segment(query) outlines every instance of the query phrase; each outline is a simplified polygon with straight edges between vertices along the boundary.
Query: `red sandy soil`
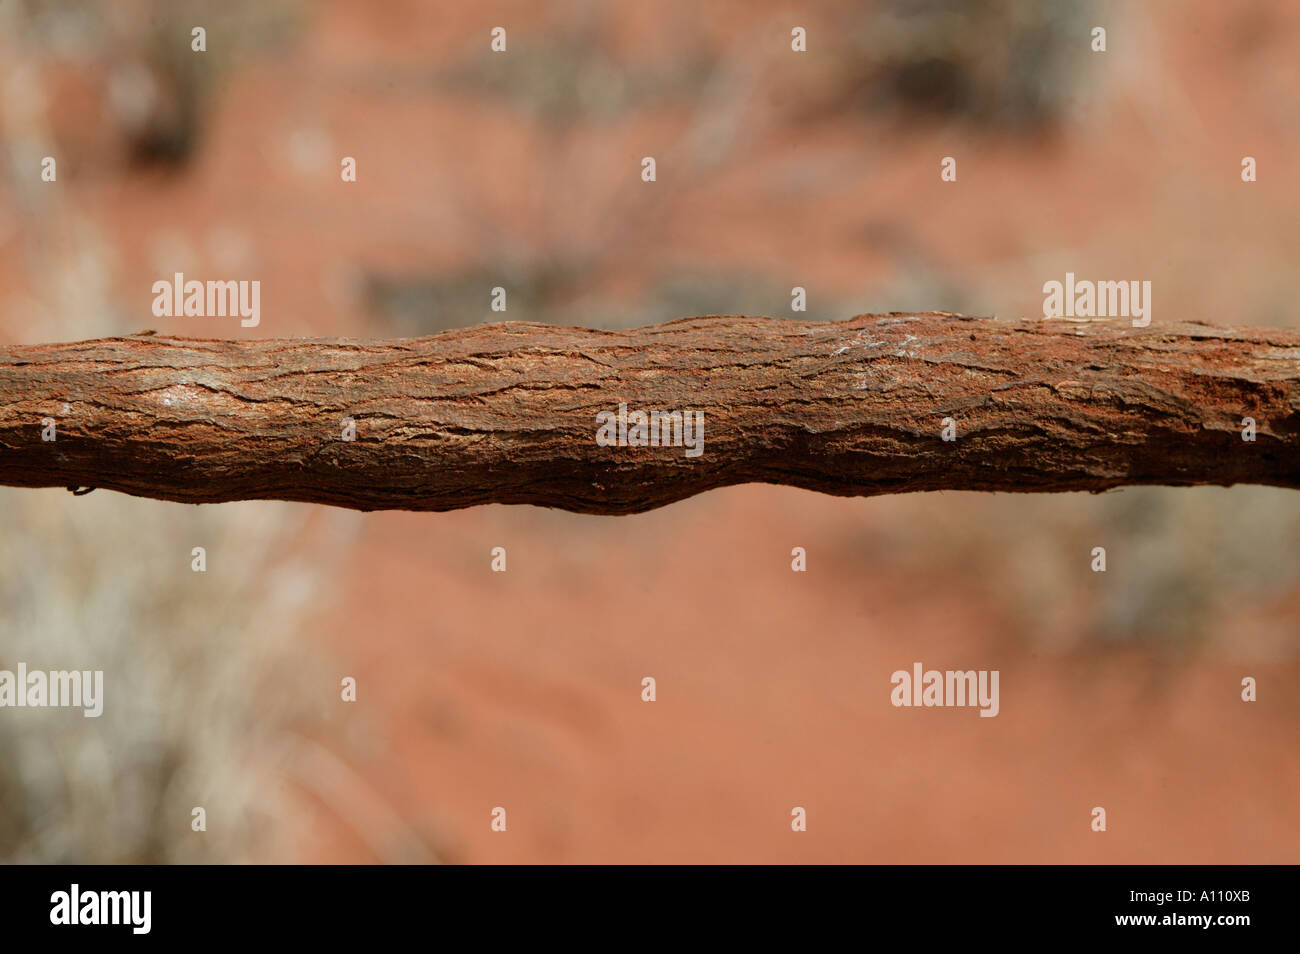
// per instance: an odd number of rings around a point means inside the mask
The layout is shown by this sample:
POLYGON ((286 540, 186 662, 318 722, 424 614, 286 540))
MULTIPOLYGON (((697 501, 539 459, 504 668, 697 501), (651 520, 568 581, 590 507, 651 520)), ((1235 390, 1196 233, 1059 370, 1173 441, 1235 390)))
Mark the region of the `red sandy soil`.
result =
MULTIPOLYGON (((976 579, 900 572, 892 566, 888 535, 873 544, 872 526, 900 524, 896 501, 834 499, 782 488, 748 487, 716 491, 655 514, 605 519, 501 507, 442 515, 370 514, 339 605, 315 632, 360 685, 359 744, 348 754, 371 798, 387 804, 445 860, 473 862, 1287 862, 1300 846, 1294 795, 1300 771, 1290 757, 1298 706, 1285 690, 1300 668, 1238 661, 1165 660, 1141 651, 1037 655, 1009 638, 976 579), (889 703, 889 674, 919 661, 942 668, 1000 668, 1002 712, 991 720, 965 709, 896 709, 889 703), (1275 688, 1253 706, 1241 703, 1237 687, 1244 671, 1275 688), (1097 804, 1108 809, 1109 832, 1091 833, 1088 814, 1097 804), (809 547, 809 572, 791 572, 790 549, 809 547), (508 547, 508 572, 488 571, 493 546, 508 547), (789 830, 794 805, 808 809, 808 832, 789 830), (657 702, 640 701, 641 678, 657 678, 657 702), (508 832, 490 831, 490 811, 507 808, 508 832)), ((356 826, 323 801, 310 799, 319 838, 311 860, 385 860, 394 856, 348 831, 356 826)), ((948 502, 979 506, 972 495, 946 495, 948 502)))

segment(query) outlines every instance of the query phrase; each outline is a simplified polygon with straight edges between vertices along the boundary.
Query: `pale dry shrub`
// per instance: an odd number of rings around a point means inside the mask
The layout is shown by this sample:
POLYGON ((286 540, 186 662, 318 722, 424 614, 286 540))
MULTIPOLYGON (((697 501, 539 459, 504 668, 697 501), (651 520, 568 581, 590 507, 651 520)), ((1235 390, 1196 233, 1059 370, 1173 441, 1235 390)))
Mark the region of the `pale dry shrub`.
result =
POLYGON ((77 499, 64 492, 3 489, 0 499, 0 666, 13 672, 21 660, 31 669, 104 670, 104 712, 93 719, 74 709, 0 709, 0 859, 19 862, 154 862, 230 861, 265 856, 285 817, 268 753, 279 751, 285 730, 311 716, 313 702, 337 697, 335 677, 324 674, 319 654, 300 656, 294 640, 304 618, 321 608, 338 558, 346 553, 359 518, 350 512, 263 501, 203 508, 141 500, 100 491, 77 499), (208 831, 191 832, 191 809, 206 808, 208 831), (206 548, 207 572, 193 572, 191 550, 206 548))

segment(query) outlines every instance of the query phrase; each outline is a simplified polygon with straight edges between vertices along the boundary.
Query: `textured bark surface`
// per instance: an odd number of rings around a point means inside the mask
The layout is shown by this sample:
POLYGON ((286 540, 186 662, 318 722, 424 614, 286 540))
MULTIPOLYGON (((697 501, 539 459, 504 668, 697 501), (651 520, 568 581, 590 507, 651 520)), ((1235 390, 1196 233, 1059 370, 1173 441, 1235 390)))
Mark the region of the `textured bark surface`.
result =
POLYGON ((1260 484, 1300 487, 1300 331, 1224 329, 1195 323, 1134 329, 1127 322, 1012 322, 937 314, 895 314, 824 323, 733 316, 694 318, 629 331, 601 331, 516 323, 480 325, 419 339, 376 341, 335 339, 219 341, 146 335, 72 343, 0 348, 0 484, 103 489, 193 504, 268 497, 363 509, 445 510, 487 503, 526 503, 608 515, 648 510, 712 488, 757 480, 849 496, 945 489, 1017 491, 1096 491, 1127 484, 1260 484), (624 403, 632 410, 703 411, 704 454, 691 458, 679 447, 604 447, 596 445, 596 414, 624 403), (342 440, 344 417, 356 420, 356 441, 342 440), (1242 441, 1245 417, 1256 421, 1257 440, 1242 441), (42 440, 43 418, 56 422, 57 440, 42 440), (946 417, 955 419, 957 440, 940 438, 946 417))

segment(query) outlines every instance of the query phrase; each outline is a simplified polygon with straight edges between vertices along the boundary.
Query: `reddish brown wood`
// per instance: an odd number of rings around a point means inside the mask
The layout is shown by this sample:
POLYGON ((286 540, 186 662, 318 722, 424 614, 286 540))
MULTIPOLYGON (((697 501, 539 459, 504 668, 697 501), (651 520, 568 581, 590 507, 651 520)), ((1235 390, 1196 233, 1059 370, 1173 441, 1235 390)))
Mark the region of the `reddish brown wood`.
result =
POLYGON ((604 331, 515 323, 480 325, 419 339, 376 341, 335 339, 226 341, 147 336, 0 348, 0 485, 110 489, 140 496, 195 503, 264 498, 314 502, 361 509, 445 510, 487 503, 528 503, 590 513, 621 514, 648 510, 709 489, 748 481, 786 484, 844 496, 928 490, 1096 491, 1127 484, 1259 484, 1300 487, 1300 331, 1236 330, 1191 323, 1135 329, 1128 322, 1002 321, 932 313, 863 316, 835 324, 734 316, 691 318, 636 330, 604 331), (704 453, 692 459, 679 447, 599 447, 595 414, 624 402, 632 409, 704 411, 704 453), (356 441, 341 440, 343 417, 356 420, 356 441), (956 421, 957 440, 940 439, 945 416, 956 421), (57 422, 57 440, 42 441, 43 418, 57 422), (1241 439, 1246 416, 1256 420, 1256 442, 1241 439))

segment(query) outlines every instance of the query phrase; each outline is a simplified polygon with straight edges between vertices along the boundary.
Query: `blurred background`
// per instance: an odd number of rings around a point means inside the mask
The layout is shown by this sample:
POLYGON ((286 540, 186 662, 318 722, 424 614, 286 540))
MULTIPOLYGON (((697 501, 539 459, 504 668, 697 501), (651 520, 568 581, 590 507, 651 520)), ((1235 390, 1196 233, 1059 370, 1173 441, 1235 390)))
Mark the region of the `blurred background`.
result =
MULTIPOLYGON (((1129 489, 1095 496, 938 494, 847 500, 772 486, 721 489, 640 517, 600 518, 500 505, 447 514, 366 514, 270 501, 197 508, 113 495, 0 489, 0 668, 104 669, 106 713, 0 710, 0 860, 75 862, 303 861, 586 862, 1294 862, 1300 859, 1300 497, 1269 488, 1129 489), (920 660, 928 668, 1001 670, 1001 715, 891 707, 889 674, 920 660), (791 807, 807 808, 808 832, 790 832, 791 807), (808 572, 790 572, 792 547, 807 548, 808 572), (1107 547, 1108 572, 1090 572, 1094 546, 1107 547), (190 571, 192 547, 207 548, 207 573, 190 571), (1108 810, 1108 832, 1090 831, 1092 807, 1108 810), (489 571, 495 546, 507 547, 508 572, 489 571), (1259 701, 1241 702, 1243 677, 1258 679, 1259 701), (508 832, 489 831, 494 807, 507 808, 508 832), (657 678, 658 701, 641 702, 642 677, 657 678), (357 702, 340 700, 340 680, 357 679, 357 702), (191 831, 193 807, 206 808, 207 832, 191 831)), ((709 312, 790 315, 792 287, 806 287, 810 319, 903 309, 1039 317, 1043 282, 1064 276, 1153 281, 1153 320, 1295 328, 1300 294, 1300 6, 1275 1, 1039 4, 1030 0, 888 0, 797 5, 763 0, 502 2, 231 0, 220 2, 0 0, 0 344, 72 340, 142 331, 202 336, 419 335, 500 318, 619 328, 709 312), (261 326, 153 317, 151 283, 172 274, 262 281, 261 326), (340 182, 341 157, 356 157, 358 182, 340 182), (507 289, 508 313, 490 311, 492 287, 507 289), (940 182, 942 157, 957 158, 958 181, 940 182), (657 158, 657 182, 641 182, 641 157, 657 158), (1257 158, 1259 182, 1240 181, 1245 155, 1257 158), (507 28, 507 53, 488 49, 495 26, 507 28), (57 157, 57 183, 40 181, 45 155, 57 157), (807 53, 791 52, 792 27, 807 29, 807 53), (1092 27, 1107 28, 1107 52, 1091 52, 1092 27), (192 27, 207 30, 207 53, 190 51, 192 27)))

